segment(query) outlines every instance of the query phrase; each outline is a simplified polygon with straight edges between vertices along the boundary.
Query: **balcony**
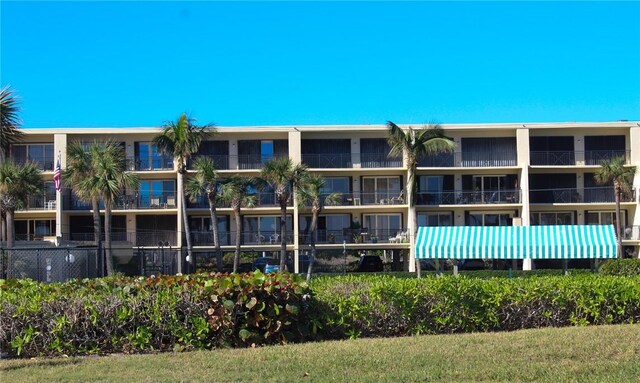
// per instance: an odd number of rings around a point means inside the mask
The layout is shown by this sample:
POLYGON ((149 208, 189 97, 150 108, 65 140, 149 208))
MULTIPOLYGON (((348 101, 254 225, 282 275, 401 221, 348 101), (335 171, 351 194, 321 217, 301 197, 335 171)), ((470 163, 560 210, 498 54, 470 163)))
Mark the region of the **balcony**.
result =
POLYGON ((288 155, 271 155, 249 154, 239 154, 238 157, 238 169, 245 170, 250 170, 261 169, 265 163, 275 158, 286 158, 288 155))
POLYGON ((584 161, 585 165, 600 165, 603 160, 610 160, 614 158, 621 157, 625 157, 625 165, 630 163, 630 150, 589 150, 584 152, 584 161))
MULTIPOLYGON (((177 235, 176 231, 160 230, 154 231, 141 231, 135 232, 115 231, 111 233, 112 242, 123 242, 131 244, 133 246, 158 246, 160 242, 164 244, 169 243, 169 246, 177 246, 177 235)), ((94 242, 94 233, 70 233, 67 239, 71 241, 88 242, 94 242)), ((104 240, 104 233, 101 233, 101 239, 104 240)))
MULTIPOLYGON (((532 204, 537 203, 610 203, 615 202, 615 195, 613 187, 609 186, 603 187, 572 188, 556 189, 534 189, 530 190, 530 201, 532 204)), ((635 199, 635 192, 633 192, 622 196, 621 202, 633 202, 635 199)))
POLYGON ((353 166, 351 158, 351 153, 328 153, 326 154, 302 154, 302 161, 307 167, 312 168, 352 168, 353 166))
POLYGON ((520 203, 520 198, 521 190, 497 190, 495 191, 465 191, 457 192, 453 191, 439 192, 421 192, 417 193, 417 205, 450 205, 457 204, 461 205, 474 204, 515 204, 520 203))
POLYGON ((632 225, 634 226, 629 226, 622 229, 622 234, 623 240, 633 240, 637 241, 640 240, 640 225, 632 225))
POLYGON ((207 158, 213 161, 216 170, 230 170, 229 163, 229 155, 194 155, 189 162, 188 168, 193 171, 193 165, 198 158, 207 158))
POLYGON ((590 151, 530 151, 530 161, 531 165, 554 166, 573 166, 581 164, 588 165, 600 165, 603 160, 609 160, 613 158, 621 156, 625 158, 625 163, 630 164, 630 151, 620 150, 594 150, 590 151))
POLYGON ((138 157, 127 157, 127 167, 129 170, 142 171, 170 171, 174 170, 174 166, 173 159, 169 156, 155 156, 150 158, 138 157))
MULTIPOLYGON (((407 236, 402 233, 408 233, 406 229, 395 229, 390 230, 362 228, 358 229, 344 228, 345 229, 323 230, 316 230, 315 244, 323 244, 362 243, 403 243, 408 241, 407 236)), ((301 234, 299 238, 301 244, 310 244, 310 234, 301 234)))
POLYGON ((498 167, 517 166, 517 157, 516 153, 504 152, 456 152, 454 153, 444 153, 433 156, 425 157, 419 160, 418 167, 498 167))
POLYGON ((403 162, 401 157, 389 157, 383 153, 361 153, 361 168, 398 168, 403 166, 403 162))
MULTIPOLYGON (((112 207, 112 210, 124 210, 147 209, 175 209, 177 206, 176 193, 172 191, 170 192, 157 192, 143 195, 135 194, 129 194, 121 196, 115 201, 112 207)), ((67 210, 89 210, 92 208, 90 202, 81 201, 75 194, 72 193, 67 196, 65 205, 67 210)), ((100 205, 100 209, 104 209, 104 205, 101 201, 100 205)))
POLYGON ((35 164, 38 169, 42 171, 54 171, 54 160, 52 155, 51 157, 45 156, 13 156, 12 158, 13 162, 19 165, 22 165, 28 162, 35 164))
POLYGON ((347 206, 370 205, 401 205, 406 204, 406 200, 404 191, 398 192, 373 192, 369 193, 365 192, 357 193, 342 193, 337 200, 330 204, 326 199, 329 194, 323 194, 321 198, 325 198, 325 206, 347 206))
POLYGON ((19 208, 16 210, 23 211, 51 211, 56 210, 56 196, 32 196, 27 199, 27 205, 19 208))

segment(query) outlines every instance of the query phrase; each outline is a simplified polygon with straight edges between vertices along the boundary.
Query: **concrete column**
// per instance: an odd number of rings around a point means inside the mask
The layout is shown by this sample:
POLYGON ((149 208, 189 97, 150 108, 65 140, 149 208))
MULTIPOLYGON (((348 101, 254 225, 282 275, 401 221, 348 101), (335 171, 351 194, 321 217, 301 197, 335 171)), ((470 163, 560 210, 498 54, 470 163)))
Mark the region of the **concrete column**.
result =
POLYGON ((454 164, 457 168, 462 166, 462 148, 461 137, 454 137, 454 140, 456 144, 456 146, 454 154, 454 164))
POLYGON ((299 163, 302 161, 301 146, 301 132, 297 131, 290 131, 288 134, 288 140, 289 156, 294 163, 299 163))
POLYGON ((361 156, 360 139, 358 138, 352 138, 351 141, 351 158, 353 166, 353 168, 361 168, 361 156))
POLYGON ((576 165, 583 166, 584 166, 586 161, 585 150, 584 139, 584 135, 574 135, 574 149, 575 153, 576 165))
MULTIPOLYGON (((529 170, 530 160, 529 129, 524 126, 516 130, 517 150, 517 156, 518 164, 521 168, 519 185, 521 190, 520 199, 522 205, 521 212, 521 222, 522 226, 530 226, 529 186, 529 170)), ((528 271, 532 269, 532 259, 523 259, 523 270, 528 271)))
POLYGON ((128 213, 126 216, 126 230, 128 234, 128 240, 132 243, 133 247, 137 245, 137 241, 136 234, 137 234, 136 227, 137 227, 136 220, 136 215, 132 213, 128 213))
POLYGON ((238 157, 238 140, 236 139, 229 139, 229 169, 238 169, 239 164, 238 157))
MULTIPOLYGON (((54 170, 57 165, 58 156, 60 156, 61 169, 66 169, 66 160, 67 138, 67 134, 54 134, 54 170)), ((61 238, 63 234, 62 210, 63 208, 63 194, 64 190, 56 192, 56 237, 61 238)))

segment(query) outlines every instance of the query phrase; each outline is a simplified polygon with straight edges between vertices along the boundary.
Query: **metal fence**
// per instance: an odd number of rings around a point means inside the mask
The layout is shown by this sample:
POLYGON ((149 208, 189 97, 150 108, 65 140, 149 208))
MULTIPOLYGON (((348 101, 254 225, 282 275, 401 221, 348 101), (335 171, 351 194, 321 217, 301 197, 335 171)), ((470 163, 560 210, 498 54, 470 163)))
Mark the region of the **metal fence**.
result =
POLYGON ((96 248, 81 248, 53 247, 51 248, 24 248, 0 249, 0 277, 13 278, 28 278, 42 282, 62 282, 77 278, 94 278, 102 276, 100 257, 98 257, 96 248))

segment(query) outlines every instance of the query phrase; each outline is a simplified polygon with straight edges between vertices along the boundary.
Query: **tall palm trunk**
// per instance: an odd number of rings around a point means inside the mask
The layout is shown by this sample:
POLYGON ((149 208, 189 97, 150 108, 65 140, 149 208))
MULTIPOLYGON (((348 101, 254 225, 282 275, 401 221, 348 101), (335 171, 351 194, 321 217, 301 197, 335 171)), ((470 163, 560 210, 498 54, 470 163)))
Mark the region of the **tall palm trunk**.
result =
POLYGON ((0 242, 2 242, 6 241, 6 216, 4 211, 3 211, 1 212, 0 213, 0 242))
POLYGON ((286 266, 286 209, 287 205, 286 201, 281 201, 280 205, 281 209, 280 234, 280 270, 285 270, 286 266))
POLYGON ((112 255, 111 240, 111 201, 105 200, 105 223, 104 227, 105 237, 105 262, 107 274, 108 276, 112 276, 114 273, 113 259, 112 255))
MULTIPOLYGON (((96 249, 98 256, 102 256, 102 242, 101 238, 102 236, 101 221, 99 205, 99 201, 98 198, 92 198, 93 219, 94 229, 94 241, 96 249)), ((100 270, 100 274, 104 271, 100 270)))
POLYGON ((213 239, 216 255, 216 263, 218 271, 222 271, 222 263, 223 259, 220 246, 218 225, 217 212, 215 202, 215 197, 209 195, 208 199, 213 233, 213 239))
POLYGON ((311 252, 312 259, 315 259, 316 253, 316 244, 317 226, 318 218, 320 210, 316 207, 312 207, 312 219, 310 227, 311 236, 310 240, 311 252))
POLYGON ((239 207, 233 209, 234 213, 235 222, 236 228, 235 249, 233 269, 233 272, 236 273, 238 269, 240 258, 241 234, 241 222, 240 211, 239 207))
POLYGON ((8 207, 5 212, 6 226, 6 232, 7 246, 10 250, 14 245, 15 234, 14 221, 14 210, 12 207, 8 207))
POLYGON ((622 245, 622 233, 621 212, 620 201, 621 199, 622 189, 618 182, 614 182, 615 193, 616 213, 616 223, 617 245, 618 258, 624 258, 623 250, 622 245))
POLYGON ((195 260, 192 255, 192 245, 189 225, 187 213, 186 198, 184 190, 184 171, 182 168, 178 173, 178 185, 180 189, 181 199, 181 212, 183 219, 183 225, 186 238, 187 248, 187 256, 195 265, 195 260))

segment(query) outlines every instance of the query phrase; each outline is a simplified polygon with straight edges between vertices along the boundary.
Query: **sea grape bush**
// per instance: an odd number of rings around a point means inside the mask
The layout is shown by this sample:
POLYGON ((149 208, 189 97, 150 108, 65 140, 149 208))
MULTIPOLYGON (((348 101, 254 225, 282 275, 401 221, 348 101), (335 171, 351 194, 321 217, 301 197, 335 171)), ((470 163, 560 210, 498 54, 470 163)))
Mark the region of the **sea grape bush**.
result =
POLYGON ((248 346, 302 341, 306 331, 303 320, 308 288, 303 278, 290 274, 264 274, 256 272, 249 274, 226 274, 171 276, 143 278, 118 277, 89 280, 80 280, 59 284, 45 284, 27 280, 0 280, 0 352, 15 356, 98 354, 118 352, 147 352, 161 350, 189 350, 248 346))
POLYGON ((640 259, 635 258, 631 259, 622 259, 608 260, 602 263, 599 269, 600 274, 605 275, 630 276, 640 276, 640 259))
POLYGON ((286 273, 266 274, 257 272, 244 274, 211 274, 141 278, 117 277, 89 280, 78 280, 61 284, 46 284, 25 280, 0 280, 0 353, 15 357, 195 350, 225 347, 242 347, 303 341, 363 337, 384 337, 420 334, 503 331, 550 326, 632 323, 640 322, 640 277, 625 277, 588 274, 528 276, 524 278, 492 278, 461 276, 431 276, 424 278, 398 278, 386 275, 354 275, 314 278, 309 286, 298 276, 286 273))
POLYGON ((488 279, 448 276, 417 279, 402 279, 385 276, 371 277, 350 276, 318 279, 313 281, 314 301, 311 311, 318 322, 323 324, 322 336, 326 338, 357 337, 380 337, 425 334, 498 331, 506 331, 529 328, 600 324, 635 323, 640 321, 640 278, 623 278, 581 274, 569 276, 552 276, 521 278, 492 278, 488 279))

